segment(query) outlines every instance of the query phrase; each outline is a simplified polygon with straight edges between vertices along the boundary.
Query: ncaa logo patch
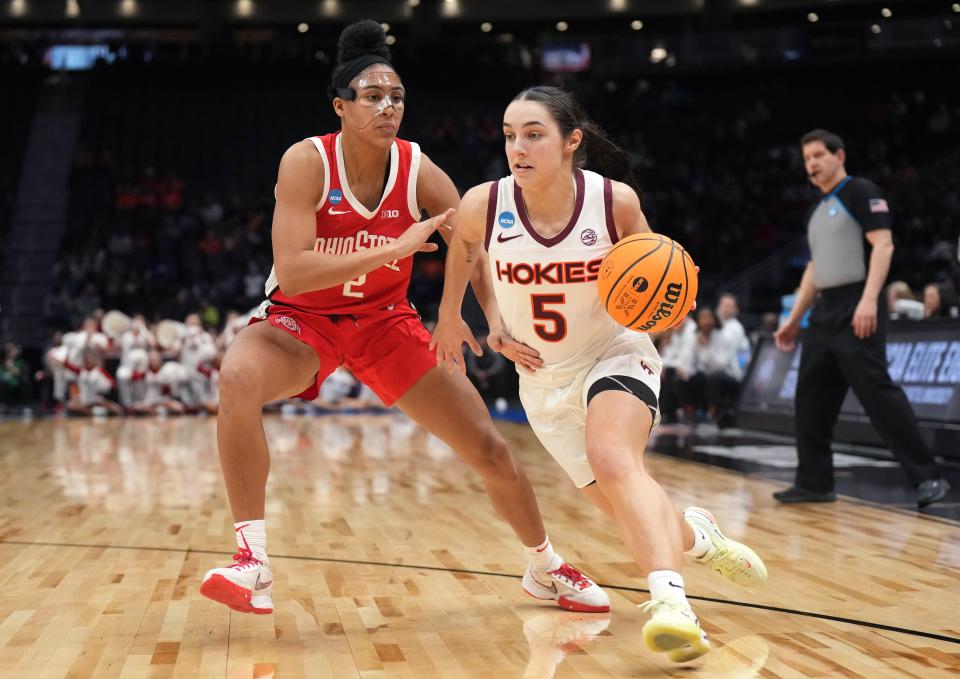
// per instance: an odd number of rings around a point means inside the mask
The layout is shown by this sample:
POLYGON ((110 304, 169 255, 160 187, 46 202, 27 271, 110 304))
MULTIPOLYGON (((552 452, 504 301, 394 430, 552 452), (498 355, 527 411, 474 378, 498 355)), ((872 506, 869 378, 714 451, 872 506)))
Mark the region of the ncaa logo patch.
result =
POLYGON ((289 330, 298 334, 301 334, 301 329, 296 320, 288 316, 281 316, 273 319, 273 323, 278 326, 282 326, 289 330))
POLYGON ((338 205, 342 202, 343 198, 343 192, 339 189, 332 189, 329 194, 328 198, 328 202, 332 205, 338 205))
POLYGON ((501 227, 505 229, 511 228, 515 225, 516 221, 515 215, 509 211, 505 211, 500 213, 498 217, 498 221, 501 227))
POLYGON ((583 244, 590 246, 597 242, 597 234, 593 229, 587 228, 581 233, 580 238, 583 244))

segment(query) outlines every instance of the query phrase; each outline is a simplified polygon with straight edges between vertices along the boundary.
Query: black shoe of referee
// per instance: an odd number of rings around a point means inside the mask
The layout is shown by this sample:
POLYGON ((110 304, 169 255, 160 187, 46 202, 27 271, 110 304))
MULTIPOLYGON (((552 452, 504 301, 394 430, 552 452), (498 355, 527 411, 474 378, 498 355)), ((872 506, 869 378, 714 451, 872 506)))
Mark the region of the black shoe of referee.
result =
POLYGON ((795 486, 779 492, 773 493, 773 497, 778 501, 785 504, 802 503, 824 503, 836 501, 836 496, 834 492, 819 492, 806 489, 795 486))
POLYGON ((919 509, 941 500, 946 496, 951 487, 948 481, 944 479, 931 479, 922 482, 918 485, 917 490, 916 501, 919 509))

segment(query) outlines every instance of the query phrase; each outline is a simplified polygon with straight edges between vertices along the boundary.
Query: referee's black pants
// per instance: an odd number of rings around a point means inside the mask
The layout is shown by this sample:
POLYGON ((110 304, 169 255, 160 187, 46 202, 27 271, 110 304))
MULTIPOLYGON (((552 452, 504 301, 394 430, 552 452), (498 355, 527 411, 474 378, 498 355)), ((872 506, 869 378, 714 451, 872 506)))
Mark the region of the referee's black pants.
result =
POLYGON ((829 492, 834 490, 834 473, 831 446, 832 433, 848 388, 852 388, 877 432, 901 465, 910 482, 916 487, 922 481, 939 477, 938 468, 928 447, 922 439, 913 410, 901 388, 893 382, 888 373, 885 347, 886 341, 887 311, 883 294, 878 301, 878 327, 874 335, 865 339, 858 339, 853 331, 852 318, 863 291, 863 282, 821 291, 811 313, 809 327, 803 337, 796 393, 796 422, 798 457, 796 486, 818 492, 829 492))

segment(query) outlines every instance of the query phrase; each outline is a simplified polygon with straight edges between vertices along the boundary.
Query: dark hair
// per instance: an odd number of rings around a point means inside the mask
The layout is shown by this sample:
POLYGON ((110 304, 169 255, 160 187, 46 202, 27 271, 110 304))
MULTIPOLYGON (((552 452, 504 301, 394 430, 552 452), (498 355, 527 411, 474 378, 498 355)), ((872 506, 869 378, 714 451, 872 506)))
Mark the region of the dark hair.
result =
POLYGON ((700 329, 699 316, 702 313, 708 313, 713 317, 715 325, 715 330, 719 330, 723 327, 723 323, 714 309, 708 306, 698 307, 697 313, 693 320, 698 330, 700 329))
POLYGON ((835 154, 840 150, 845 149, 844 142, 840 136, 828 130, 818 128, 803 135, 800 140, 801 147, 809 143, 818 141, 822 142, 830 153, 835 154))
POLYGON ((535 101, 544 105, 550 113, 565 138, 575 129, 580 129, 584 137, 576 151, 573 160, 574 167, 582 168, 588 166, 606 177, 628 184, 639 194, 639 185, 633 173, 627 153, 608 138, 605 132, 593 121, 586 116, 576 98, 570 93, 562 89, 550 86, 536 86, 523 90, 512 101, 535 101))
POLYGON ((382 27, 378 22, 367 19, 349 25, 342 32, 338 41, 337 64, 331 75, 331 84, 327 91, 331 99, 338 96, 352 101, 356 94, 348 85, 358 74, 371 65, 381 63, 391 67, 390 52, 386 45, 386 36, 382 27))

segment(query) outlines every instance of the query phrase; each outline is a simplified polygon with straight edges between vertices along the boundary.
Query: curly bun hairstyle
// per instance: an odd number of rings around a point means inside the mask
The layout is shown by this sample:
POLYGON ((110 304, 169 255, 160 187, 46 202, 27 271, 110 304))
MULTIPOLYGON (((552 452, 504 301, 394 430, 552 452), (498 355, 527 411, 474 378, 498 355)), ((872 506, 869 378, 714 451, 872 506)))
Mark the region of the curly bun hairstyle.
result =
POLYGON ((381 63, 392 67, 389 50, 386 44, 386 35, 382 27, 378 22, 368 19, 351 24, 344 29, 338 41, 337 64, 331 76, 331 86, 327 89, 331 99, 338 96, 351 101, 356 95, 348 85, 358 74, 371 65, 381 63))

